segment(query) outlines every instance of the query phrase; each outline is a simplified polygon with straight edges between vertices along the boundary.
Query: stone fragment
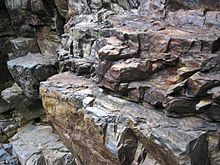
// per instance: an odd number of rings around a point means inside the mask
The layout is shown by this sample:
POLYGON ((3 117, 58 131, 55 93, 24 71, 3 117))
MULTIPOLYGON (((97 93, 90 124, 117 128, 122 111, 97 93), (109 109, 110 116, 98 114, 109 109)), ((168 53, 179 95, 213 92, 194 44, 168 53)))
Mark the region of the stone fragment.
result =
POLYGON ((219 103, 220 103, 220 87, 218 86, 219 87, 215 87, 209 90, 207 93, 212 95, 212 99, 215 99, 213 100, 219 103))
POLYGON ((215 103, 213 103, 213 104, 209 106, 209 107, 204 110, 205 115, 210 119, 214 121, 219 122, 220 120, 220 105, 215 103))
POLYGON ((28 125, 21 129, 18 133, 13 136, 11 140, 12 148, 12 152, 14 156, 18 157, 21 163, 21 165, 27 165, 38 164, 47 165, 45 164, 52 165, 56 165, 60 164, 67 165, 75 165, 74 157, 69 151, 62 143, 57 135, 53 133, 53 130, 51 126, 47 126, 39 125, 28 124, 28 125))
POLYGON ((189 99, 191 98, 177 97, 169 97, 163 102, 163 106, 164 106, 166 111, 171 114, 173 113, 180 114, 184 114, 191 113, 191 114, 195 113, 196 109, 196 105, 198 102, 197 100, 189 99))
POLYGON ((10 106, 13 110, 13 116, 18 124, 21 126, 22 126, 30 121, 35 118, 37 118, 39 117, 45 113, 42 107, 40 100, 33 100, 28 98, 24 95, 22 90, 17 84, 13 84, 13 86, 4 90, 3 90, 1 94, 3 99, 7 101, 10 106))
POLYGON ((202 100, 196 105, 196 109, 197 111, 201 111, 206 109, 214 102, 211 100, 205 99, 207 100, 202 100))
POLYGON ((56 7, 57 7, 59 12, 62 17, 67 18, 68 14, 67 16, 68 10, 68 0, 64 0, 62 1, 58 0, 54 0, 54 1, 56 5, 56 7))
POLYGON ((12 165, 18 165, 20 164, 17 158, 11 155, 13 154, 11 154, 12 146, 9 144, 1 144, 0 142, 0 164, 5 165, 3 164, 12 165))
POLYGON ((220 12, 218 11, 210 11, 206 13, 206 15, 205 24, 210 27, 214 26, 214 27, 218 29, 219 27, 220 29, 220 12))
POLYGON ((204 24, 205 19, 204 15, 205 15, 203 10, 185 10, 187 11, 182 10, 178 10, 178 11, 171 13, 173 12, 169 12, 168 20, 169 20, 171 25, 177 27, 183 27, 187 28, 195 26, 198 27, 202 27, 204 24))
POLYGON ((95 73, 100 76, 104 76, 108 70, 109 70, 112 65, 112 62, 111 61, 103 60, 101 61, 100 59, 99 61, 95 63, 95 73))
POLYGON ((12 55, 8 57, 10 58, 8 59, 13 59, 19 57, 27 55, 29 52, 34 53, 39 53, 40 51, 39 47, 35 38, 22 38, 20 37, 12 40, 10 40, 12 47, 12 55))
POLYGON ((198 69, 191 68, 187 67, 182 67, 178 69, 177 72, 178 76, 180 81, 182 81, 188 78, 198 71, 198 69))
POLYGON ((119 40, 115 37, 111 37, 106 39, 108 44, 103 47, 98 51, 99 57, 100 59, 109 60, 115 60, 131 58, 139 57, 138 50, 139 45, 134 43, 131 41, 127 41, 123 42, 119 40))
POLYGON ((183 81, 182 81, 176 84, 170 86, 166 92, 166 95, 180 95, 184 93, 185 92, 185 88, 186 86, 187 80, 183 81))
MULTIPOLYGON (((50 28, 46 26, 45 26, 39 31, 38 31, 36 35, 37 35, 37 42, 39 46, 40 50, 41 53, 46 56, 52 56, 50 55, 56 56, 56 50, 59 44, 60 40, 59 36, 58 36, 56 31, 52 30, 50 30, 50 28)), ((62 27, 64 26, 62 25, 61 25, 62 27)), ((62 33, 61 31, 60 33, 62 33)))
POLYGON ((164 91, 160 91, 156 89, 152 88, 151 88, 147 90, 145 90, 144 99, 144 101, 152 105, 157 107, 161 107, 166 98, 165 93, 164 95, 164 91))
POLYGON ((193 95, 198 96, 205 96, 207 95, 207 91, 212 88, 220 85, 220 74, 218 72, 206 73, 202 73, 198 72, 192 76, 188 79, 187 88, 193 95))
POLYGON ((170 0, 168 4, 167 3, 167 7, 171 9, 171 10, 186 9, 199 9, 203 8, 201 9, 214 10, 219 10, 220 4, 220 2, 217 0, 210 0, 206 1, 202 0, 195 1, 187 0, 181 1, 183 0, 170 0))
POLYGON ((13 77, 16 83, 20 86, 26 97, 31 98, 35 98, 33 99, 39 98, 38 89, 40 82, 55 74, 56 74, 56 59, 53 58, 55 57, 49 56, 44 56, 40 54, 35 54, 29 53, 28 55, 21 57, 8 61, 8 66, 9 70, 13 77))
POLYGON ((107 79, 110 77, 112 77, 115 81, 120 82, 128 82, 134 80, 142 80, 150 76, 151 72, 151 62, 145 59, 138 59, 132 58, 134 59, 129 59, 123 62, 112 65, 111 67, 106 74, 105 77, 107 79))
POLYGON ((18 126, 18 125, 14 119, 10 118, 4 118, 6 119, 1 119, 0 122, 0 143, 7 143, 9 142, 9 138, 10 138, 17 132, 18 126))

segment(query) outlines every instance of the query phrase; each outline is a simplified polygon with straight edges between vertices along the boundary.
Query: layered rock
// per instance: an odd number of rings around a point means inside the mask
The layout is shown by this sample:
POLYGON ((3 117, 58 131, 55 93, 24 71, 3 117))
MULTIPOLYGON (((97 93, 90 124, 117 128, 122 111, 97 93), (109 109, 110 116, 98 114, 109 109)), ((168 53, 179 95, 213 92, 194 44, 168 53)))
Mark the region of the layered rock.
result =
POLYGON ((209 132, 215 132, 218 137, 220 132, 216 132, 219 125, 213 123, 209 123, 201 119, 194 117, 187 117, 183 119, 174 119, 166 117, 162 112, 155 109, 146 103, 144 106, 131 102, 103 93, 102 89, 97 87, 94 83, 81 77, 78 77, 71 73, 67 72, 65 73, 56 75, 52 77, 47 81, 41 83, 40 91, 45 109, 50 116, 53 123, 63 139, 66 143, 78 157, 79 160, 84 164, 143 164, 151 162, 162 164, 206 164, 209 160, 209 156, 211 153, 209 146, 212 142, 207 139, 209 132))
MULTIPOLYGON (((56 54, 59 61, 59 72, 70 71, 76 74, 64 73, 53 77, 41 85, 41 94, 45 108, 60 136, 82 164, 179 164, 219 164, 219 124, 215 123, 220 121, 220 103, 219 98, 220 76, 220 30, 219 10, 220 4, 218 0, 167 0, 146 1, 140 0, 94 0, 88 1, 80 0, 20 0, 16 1, 5 0, 0 2, 1 12, 0 25, 0 72, 4 73, 0 82, 0 91, 4 90, 0 99, 0 117, 9 120, 0 120, 1 136, 2 142, 7 142, 17 131, 18 126, 22 126, 34 118, 38 118, 44 113, 39 96, 39 86, 40 82, 57 73, 56 54), (14 80, 18 84, 6 89, 10 85, 12 80, 6 67, 6 62, 9 58, 8 66, 14 80), (168 117, 182 117, 176 120, 168 117), (83 76, 91 80, 88 80, 78 76, 83 76)), ((22 132, 18 133, 19 138, 14 140, 17 155, 23 164, 59 164, 61 159, 63 164, 68 164, 67 157, 62 155, 59 151, 54 155, 47 147, 41 150, 35 145, 30 146, 36 152, 31 156, 32 151, 26 150, 24 158, 20 149, 21 145, 27 147, 26 143, 21 140, 27 136, 24 132, 32 130, 43 131, 31 125, 22 132)))

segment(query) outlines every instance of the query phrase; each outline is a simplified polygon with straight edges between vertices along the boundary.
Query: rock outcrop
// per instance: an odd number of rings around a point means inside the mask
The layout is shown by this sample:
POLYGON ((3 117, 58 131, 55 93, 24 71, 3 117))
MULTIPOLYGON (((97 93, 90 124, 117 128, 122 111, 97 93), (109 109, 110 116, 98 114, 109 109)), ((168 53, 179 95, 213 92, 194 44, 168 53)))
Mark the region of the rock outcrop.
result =
MULTIPOLYGON (((0 84, 0 143, 9 143, 12 136, 12 154, 4 147, 0 147, 6 162, 20 160, 21 164, 111 164, 119 164, 128 165, 132 164, 191 165, 218 165, 220 161, 220 29, 220 0, 79 0, 2 0, 0 4, 0 71, 1 75, 0 84), (70 155, 67 149, 57 147, 58 139, 50 127, 32 125, 22 128, 27 123, 47 120, 48 117, 63 141, 75 156, 70 155), (48 142, 45 147, 39 148, 32 140, 39 136, 36 132, 42 132, 48 139, 41 138, 36 140, 41 144, 48 142), (76 156, 76 161, 68 161, 76 156)), ((2 160, 0 155, 0 164, 2 160)))
MULTIPOLYGON (((66 71, 65 73, 56 75, 52 77, 47 81, 41 83, 41 94, 44 106, 52 120, 54 125, 66 143, 78 157, 82 164, 143 164, 151 162, 167 165, 182 164, 205 164, 209 162, 209 157, 212 156, 212 149, 209 147, 216 141, 208 137, 213 135, 219 140, 219 125, 214 123, 209 123, 202 119, 194 117, 186 117, 182 119, 176 119, 167 117, 160 111, 147 104, 141 105, 104 93, 102 89, 98 88, 96 84, 84 78, 80 77, 66 71)), ((217 143, 215 147, 219 145, 218 140, 217 143)))

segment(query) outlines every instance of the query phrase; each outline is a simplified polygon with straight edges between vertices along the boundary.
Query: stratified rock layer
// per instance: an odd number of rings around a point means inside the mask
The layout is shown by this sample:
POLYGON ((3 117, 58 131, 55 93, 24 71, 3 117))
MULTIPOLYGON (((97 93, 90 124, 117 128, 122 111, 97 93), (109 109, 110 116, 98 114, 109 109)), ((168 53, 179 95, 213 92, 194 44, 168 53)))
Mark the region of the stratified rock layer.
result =
MULTIPOLYGON (((218 125, 213 123, 209 123, 202 119, 194 117, 187 117, 180 119, 168 118, 160 111, 147 104, 141 105, 113 96, 106 94, 91 81, 68 72, 56 75, 52 77, 47 81, 41 83, 40 92, 43 102, 43 104, 55 127, 67 145, 71 150, 83 164, 125 164, 152 164, 156 162, 160 164, 167 165, 187 164, 194 165, 200 164, 203 165, 210 161, 209 156, 213 153, 209 146, 212 144, 212 140, 209 140, 210 133, 215 133, 218 138, 219 134, 217 131, 218 125)), ((218 142, 215 147, 219 145, 218 142)))

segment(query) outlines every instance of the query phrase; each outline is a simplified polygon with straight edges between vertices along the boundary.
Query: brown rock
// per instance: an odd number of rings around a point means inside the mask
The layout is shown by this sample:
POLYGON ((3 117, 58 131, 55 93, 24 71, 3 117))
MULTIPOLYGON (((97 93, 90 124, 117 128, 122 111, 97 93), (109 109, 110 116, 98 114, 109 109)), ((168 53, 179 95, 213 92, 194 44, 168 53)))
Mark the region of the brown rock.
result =
POLYGON ((123 62, 114 64, 109 70, 106 74, 104 78, 109 79, 109 77, 112 77, 115 81, 120 82, 128 82, 134 80, 142 80, 146 78, 150 75, 151 71, 151 64, 148 60, 142 59, 136 59, 132 58, 134 59, 129 59, 123 62))
POLYGON ((208 146, 210 145, 207 140, 207 132, 216 130, 216 125, 207 122, 201 119, 193 117, 188 117, 181 119, 169 118, 160 112, 147 105, 144 107, 138 104, 105 94, 91 82, 83 78, 81 78, 69 73, 64 73, 52 77, 47 82, 42 82, 40 88, 43 104, 55 127, 72 152, 76 153, 77 159, 86 164, 126 164, 146 162, 148 160, 159 163, 163 165, 173 165, 190 163, 204 165, 208 160, 208 146), (93 104, 83 104, 83 100, 89 97, 94 97, 93 104), (146 157, 140 155, 149 155, 146 157))

